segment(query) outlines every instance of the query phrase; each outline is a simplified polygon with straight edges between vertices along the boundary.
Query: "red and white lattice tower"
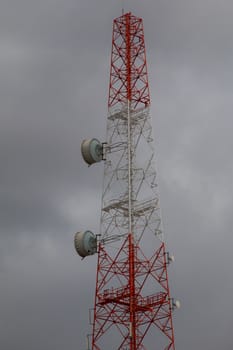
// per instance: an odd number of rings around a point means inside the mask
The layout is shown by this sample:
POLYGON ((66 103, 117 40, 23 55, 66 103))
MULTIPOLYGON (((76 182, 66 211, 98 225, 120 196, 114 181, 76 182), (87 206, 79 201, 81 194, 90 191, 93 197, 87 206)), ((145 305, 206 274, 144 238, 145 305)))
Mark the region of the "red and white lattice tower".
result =
POLYGON ((143 27, 142 19, 135 16, 130 13, 126 13, 113 21, 112 47, 107 124, 107 141, 101 145, 96 139, 85 140, 82 145, 83 158, 90 164, 97 162, 103 154, 104 164, 104 179, 102 199, 101 224, 101 231, 97 238, 90 232, 78 233, 76 239, 76 248, 80 255, 85 256, 97 252, 98 256, 95 299, 93 315, 93 326, 90 344, 91 350, 143 350, 147 349, 162 350, 175 349, 172 316, 173 309, 179 306, 179 302, 170 297, 167 268, 173 257, 166 251, 161 220, 159 196, 154 163, 154 144, 150 112, 150 100, 143 27))

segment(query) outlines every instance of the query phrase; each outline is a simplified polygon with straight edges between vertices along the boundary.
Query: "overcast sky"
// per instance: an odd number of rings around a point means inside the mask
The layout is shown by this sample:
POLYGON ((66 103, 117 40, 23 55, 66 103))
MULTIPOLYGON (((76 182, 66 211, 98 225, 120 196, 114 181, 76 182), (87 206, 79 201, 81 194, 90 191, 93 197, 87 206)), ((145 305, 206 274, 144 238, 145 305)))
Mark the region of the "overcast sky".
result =
MULTIPOLYGON (((81 262, 73 247, 73 236, 76 231, 88 229, 98 232, 99 225, 103 163, 87 168, 80 156, 80 144, 83 138, 96 137, 104 141, 106 124, 112 20, 121 14, 122 1, 112 0, 1 0, 0 5, 0 261, 0 348, 6 350, 70 350, 85 349, 85 334, 90 332, 88 325, 88 308, 93 306, 96 260, 94 256, 81 262)), ((232 136, 233 120, 233 4, 232 0, 129 0, 124 2, 125 9, 144 19, 144 23, 152 106, 151 110, 156 144, 161 199, 166 241, 170 251, 175 254, 175 262, 169 272, 172 295, 181 301, 182 308, 173 315, 177 350, 228 350, 233 348, 232 328, 233 322, 233 271, 232 267, 233 235, 233 165, 232 158, 233 140, 232 136)))

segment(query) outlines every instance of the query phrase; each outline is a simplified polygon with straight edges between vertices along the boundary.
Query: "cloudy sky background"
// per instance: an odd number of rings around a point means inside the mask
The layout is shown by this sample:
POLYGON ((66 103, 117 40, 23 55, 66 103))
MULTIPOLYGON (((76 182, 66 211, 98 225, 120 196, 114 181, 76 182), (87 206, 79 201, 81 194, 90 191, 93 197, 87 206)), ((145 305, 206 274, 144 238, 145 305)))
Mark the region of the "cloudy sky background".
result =
MULTIPOLYGON (((73 235, 78 230, 90 229, 97 233, 99 226, 103 165, 99 164, 88 169, 80 157, 80 143, 84 137, 96 137, 104 141, 106 122, 112 20, 121 14, 122 1, 58 0, 1 0, 0 7, 0 262, 0 348, 6 350, 65 350, 85 349, 85 335, 88 331, 88 308, 93 306, 96 258, 92 257, 82 262, 73 249, 73 235)), ((143 18, 144 22, 152 105, 152 114, 157 153, 162 210, 167 244, 176 259, 170 270, 171 293, 181 301, 182 307, 174 316, 177 349, 199 349, 224 350, 233 348, 232 330, 233 318, 232 292, 233 286, 232 252, 233 202, 232 122, 233 99, 233 2, 229 0, 144 0, 129 0, 124 2, 126 9, 143 18)))

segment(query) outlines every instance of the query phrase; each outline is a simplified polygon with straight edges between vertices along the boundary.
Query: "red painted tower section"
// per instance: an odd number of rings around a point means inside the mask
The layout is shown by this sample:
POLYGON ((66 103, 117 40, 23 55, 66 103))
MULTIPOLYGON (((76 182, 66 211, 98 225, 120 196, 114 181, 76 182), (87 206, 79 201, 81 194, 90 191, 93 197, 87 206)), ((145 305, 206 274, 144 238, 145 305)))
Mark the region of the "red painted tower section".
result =
MULTIPOLYGON (((128 234, 122 233, 121 238, 113 248, 110 244, 106 244, 107 240, 100 240, 98 244, 98 260, 92 338, 92 350, 143 350, 147 349, 162 350, 175 350, 172 317, 173 307, 169 289, 167 268, 168 264, 168 256, 163 239, 156 238, 157 242, 153 251, 149 256, 144 250, 144 245, 141 246, 141 239, 135 233, 139 216, 148 212, 146 205, 142 209, 133 207, 134 203, 133 175, 129 171, 128 176, 129 180, 128 199, 126 203, 122 200, 121 204, 115 204, 115 209, 128 214, 128 234)), ((150 99, 144 38, 143 25, 142 19, 134 16, 129 12, 114 20, 113 28, 111 63, 108 108, 122 111, 128 108, 130 115, 134 115, 138 111, 150 108, 150 99)), ((127 158, 130 166, 134 154, 133 147, 129 152, 127 158)), ((109 205, 101 210, 107 215, 114 208, 109 205)), ((118 117, 119 122, 124 119, 122 113, 122 117, 118 117)), ((113 218, 109 225, 113 224, 113 218)), ((149 242, 150 247, 153 242, 149 242)))
POLYGON ((130 13, 126 13, 126 14, 114 20, 113 26, 112 47, 111 66, 109 92, 108 106, 111 107, 118 105, 124 106, 129 99, 132 109, 148 106, 150 103, 149 88, 147 70, 143 25, 142 19, 134 16, 130 13))

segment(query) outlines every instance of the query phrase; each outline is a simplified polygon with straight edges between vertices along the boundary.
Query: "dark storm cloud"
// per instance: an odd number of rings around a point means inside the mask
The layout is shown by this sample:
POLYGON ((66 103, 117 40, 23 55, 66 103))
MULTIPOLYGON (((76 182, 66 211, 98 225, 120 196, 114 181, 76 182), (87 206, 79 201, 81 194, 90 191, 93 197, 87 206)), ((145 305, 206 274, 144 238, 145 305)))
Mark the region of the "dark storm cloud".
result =
MULTIPOLYGON (((96 137, 104 141, 106 115, 112 20, 121 13, 121 4, 117 2, 97 1, 53 0, 43 1, 1 1, 0 10, 0 222, 0 308, 0 346, 6 350, 18 349, 73 349, 85 347, 85 330, 88 334, 88 308, 93 306, 95 274, 95 259, 80 261, 73 249, 73 232, 88 228, 98 233, 101 195, 102 167, 98 165, 88 168, 82 161, 79 149, 83 137, 96 137)), ((233 287, 231 266, 232 228, 232 180, 233 176, 232 157, 232 58, 233 4, 229 1, 145 1, 124 1, 125 8, 144 18, 152 103, 152 116, 158 156, 158 167, 165 234, 171 251, 175 252, 176 260, 170 271, 172 293, 181 299, 182 307, 175 315, 175 328, 177 348, 195 350, 199 348, 228 349, 233 346, 230 327, 232 320, 231 292, 233 287)))

